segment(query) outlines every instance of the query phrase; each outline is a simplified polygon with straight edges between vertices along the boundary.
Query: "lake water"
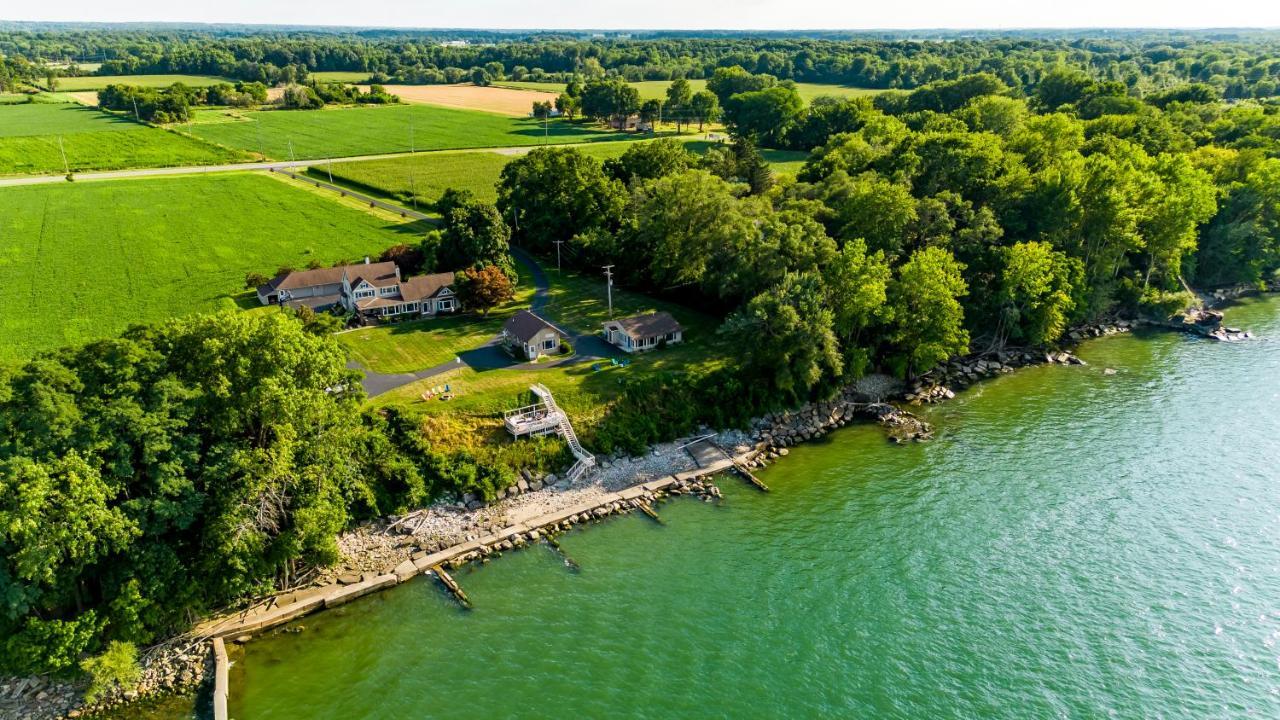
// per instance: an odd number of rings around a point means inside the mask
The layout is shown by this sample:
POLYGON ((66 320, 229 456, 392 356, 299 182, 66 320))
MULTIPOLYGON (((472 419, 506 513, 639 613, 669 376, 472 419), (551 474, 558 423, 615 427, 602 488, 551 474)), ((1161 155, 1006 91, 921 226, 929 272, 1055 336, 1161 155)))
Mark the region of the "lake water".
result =
POLYGON ((476 605, 471 613, 458 609, 432 580, 423 578, 340 609, 304 619, 302 633, 272 635, 250 643, 233 668, 231 715, 239 720, 387 718, 674 717, 1097 718, 1280 718, 1280 298, 1248 301, 1228 311, 1229 323, 1254 329, 1261 339, 1231 346, 1167 333, 1092 341, 1079 350, 1087 367, 1038 367, 989 381, 926 413, 939 430, 935 441, 903 447, 890 445, 876 426, 849 428, 802 448, 761 475, 774 491, 766 494, 724 477, 725 500, 712 506, 684 498, 658 507, 664 525, 637 515, 564 535, 561 545, 583 570, 572 574, 548 548, 534 547, 455 574, 476 605))

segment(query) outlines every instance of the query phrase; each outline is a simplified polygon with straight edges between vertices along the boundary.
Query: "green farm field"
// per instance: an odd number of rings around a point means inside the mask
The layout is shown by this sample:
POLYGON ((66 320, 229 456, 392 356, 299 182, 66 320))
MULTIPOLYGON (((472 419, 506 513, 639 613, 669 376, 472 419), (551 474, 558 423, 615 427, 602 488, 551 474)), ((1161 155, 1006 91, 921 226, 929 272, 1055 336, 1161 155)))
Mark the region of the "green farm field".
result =
MULTIPOLYGON (((395 106, 343 108, 308 111, 207 111, 196 114, 192 123, 180 127, 184 132, 217 144, 249 151, 259 151, 273 159, 315 159, 424 150, 434 150, 537 145, 545 142, 542 122, 528 118, 517 118, 487 113, 424 105, 393 105, 395 106)), ((553 120, 545 137, 551 143, 576 143, 617 140, 620 134, 596 125, 553 120)))
MULTIPOLYGON (((406 203, 416 201, 421 204, 433 204, 449 188, 471 191, 478 199, 488 202, 496 201, 496 185, 503 167, 517 155, 486 151, 429 153, 373 160, 326 163, 319 163, 310 168, 309 174, 321 180, 327 180, 331 172, 334 180, 351 186, 373 191, 406 203)), ((762 149, 761 154, 775 172, 797 173, 809 155, 804 152, 762 149)), ((598 143, 576 147, 579 151, 602 160, 620 156, 635 142, 651 142, 645 139, 631 142, 598 143)), ((680 138, 690 150, 700 155, 713 144, 696 136, 680 138)))
POLYGON ((0 364, 16 361, 43 350, 113 335, 133 323, 157 321, 194 312, 236 307, 244 292, 244 276, 251 271, 270 275, 281 265, 304 266, 313 260, 324 263, 376 254, 422 230, 419 226, 347 206, 264 174, 232 173, 226 174, 13 187, 0 191, 0 285, 6 289, 0 296, 0 364))
MULTIPOLYGON (((880 90, 829 84, 807 83, 796 83, 800 95, 808 102, 819 96, 851 97, 863 95, 873 95, 884 91, 880 90)), ((667 89, 672 81, 660 80, 631 82, 630 84, 637 88, 642 99, 665 99, 667 89)), ((555 92, 563 91, 565 85, 561 83, 514 81, 501 81, 493 84, 498 86, 532 90, 555 92)), ((703 91, 706 87, 706 79, 694 79, 689 81, 693 92, 703 91)))
POLYGON ((144 87, 167 87, 175 83, 180 83, 192 87, 205 87, 223 83, 232 83, 236 81, 221 77, 204 75, 158 74, 154 75, 88 76, 56 78, 56 86, 58 90, 68 92, 99 90, 113 84, 120 84, 144 87))
POLYGON ((358 84, 368 83, 371 73, 358 71, 317 71, 309 73, 308 78, 316 80, 320 82, 336 82, 358 84))
POLYGON ((250 159, 245 153, 218 147, 175 133, 137 123, 128 118, 69 103, 36 103, 0 106, 0 175, 19 174, 63 173, 68 165, 72 172, 140 167, 161 167, 235 162, 250 159))

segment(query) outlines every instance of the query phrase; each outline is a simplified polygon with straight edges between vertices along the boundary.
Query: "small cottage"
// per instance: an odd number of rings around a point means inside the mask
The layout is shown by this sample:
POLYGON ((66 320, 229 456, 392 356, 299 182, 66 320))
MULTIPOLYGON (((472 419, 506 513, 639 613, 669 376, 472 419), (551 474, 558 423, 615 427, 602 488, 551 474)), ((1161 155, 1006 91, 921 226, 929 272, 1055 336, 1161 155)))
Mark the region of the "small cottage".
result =
POLYGON ((663 344, 669 345, 681 342, 683 331, 681 326, 669 312, 656 312, 648 314, 610 320, 603 324, 604 337, 608 342, 629 353, 651 350, 663 344))
POLYGON ((563 340, 567 337, 565 333, 547 321, 530 311, 521 309, 505 322, 502 332, 501 340, 504 347, 517 356, 531 361, 543 355, 548 355, 560 352, 563 340))

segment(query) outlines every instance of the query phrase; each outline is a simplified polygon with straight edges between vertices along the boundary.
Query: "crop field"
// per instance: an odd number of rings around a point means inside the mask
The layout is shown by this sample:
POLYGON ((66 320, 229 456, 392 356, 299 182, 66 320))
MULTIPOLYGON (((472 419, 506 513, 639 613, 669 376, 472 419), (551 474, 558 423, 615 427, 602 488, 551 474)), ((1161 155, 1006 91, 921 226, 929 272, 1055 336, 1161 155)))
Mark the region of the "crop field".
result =
POLYGON ((367 72, 357 71, 316 71, 309 73, 308 78, 316 80, 319 82, 334 82, 358 84, 363 83, 367 83, 371 74, 367 72))
MULTIPOLYGON (((519 154, 478 151, 429 153, 385 159, 314 165, 309 173, 320 179, 327 179, 331 171, 335 180, 381 193, 407 203, 413 201, 415 195, 419 203, 432 204, 449 188, 471 191, 478 199, 488 202, 496 201, 495 187, 504 166, 519 154)), ((578 146, 578 150, 603 160, 621 155, 633 142, 621 141, 578 146)))
POLYGON ((346 206, 263 174, 224 174, 13 187, 0 190, 0 314, 0 364, 19 360, 39 351, 116 334, 132 323, 156 321, 189 313, 235 306, 247 272, 271 274, 282 265, 304 266, 311 261, 330 262, 376 254, 420 228, 346 206))
POLYGON ((16 105, 0 105, 0 175, 13 174, 64 173, 63 151, 71 171, 83 171, 141 167, 175 166, 234 162, 248 158, 242 153, 217 147, 167 131, 136 123, 127 118, 68 103, 29 103, 16 105))
MULTIPOLYGON (((302 111, 208 111, 196 114, 193 122, 179 127, 194 136, 217 144, 249 151, 259 151, 273 159, 315 159, 424 150, 433 150, 536 145, 544 142, 543 123, 530 118, 515 118, 488 113, 423 105, 407 104, 378 107, 363 107, 302 111)), ((545 138, 552 143, 573 143, 617 140, 620 134, 597 125, 551 120, 545 138)))
MULTIPOLYGON (((852 97, 862 95, 873 95, 884 91, 875 89, 861 88, 831 84, 805 83, 797 83, 797 91, 808 102, 820 96, 852 97)), ((630 84, 639 90, 642 100, 653 99, 665 99, 667 89, 672 81, 660 80, 631 82, 630 84)), ((563 83, 556 83, 503 81, 495 84, 500 86, 557 93, 561 92, 565 87, 563 83)), ((693 79, 688 81, 694 93, 706 88, 706 79, 693 79)))
MULTIPOLYGON (((416 201, 424 206, 433 203, 449 188, 469 191, 484 202, 496 202, 495 186, 505 165, 520 154, 485 151, 469 152, 441 152, 372 160, 326 163, 311 166, 310 174, 318 179, 327 180, 331 172, 335 181, 376 192, 406 203, 416 201)), ((809 155, 804 152, 762 149, 761 154, 775 172, 797 173, 809 155)), ((645 139, 628 142, 597 143, 575 147, 580 151, 601 160, 621 156, 634 142, 651 142, 645 139)), ((700 139, 679 138, 692 151, 701 155, 713 144, 700 139)))
POLYGON ((501 87, 485 87, 468 84, 449 85, 385 85, 386 91, 400 97, 403 102, 417 103, 482 111, 525 118, 531 114, 533 101, 555 101, 558 95, 551 93, 501 87))
POLYGON ((221 77, 201 75, 159 74, 155 75, 89 76, 56 78, 56 86, 58 90, 68 92, 99 90, 113 84, 120 84, 144 87, 166 87, 178 82, 193 87, 205 87, 223 83, 232 83, 236 81, 221 77))

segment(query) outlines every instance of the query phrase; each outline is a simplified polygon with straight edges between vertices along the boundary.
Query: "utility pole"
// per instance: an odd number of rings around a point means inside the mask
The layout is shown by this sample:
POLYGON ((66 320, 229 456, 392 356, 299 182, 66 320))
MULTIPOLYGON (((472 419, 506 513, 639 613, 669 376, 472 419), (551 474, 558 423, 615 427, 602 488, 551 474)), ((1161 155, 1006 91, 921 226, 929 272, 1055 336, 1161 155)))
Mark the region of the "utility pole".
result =
POLYGON ((332 159, 330 156, 328 159, 327 167, 329 182, 331 184, 333 184, 332 167, 332 159))
POLYGON ((260 120, 254 119, 255 127, 261 155, 264 162, 267 158, 265 151, 265 147, 263 140, 260 120))
POLYGON ((561 271, 561 246, 564 241, 562 240, 554 240, 557 250, 557 273, 559 274, 561 271))
POLYGON ((136 98, 132 98, 132 101, 135 112, 135 120, 140 122, 140 116, 137 105, 136 98))
POLYGON ((291 137, 288 141, 288 145, 291 161, 296 161, 296 159, 291 139, 291 137))
POLYGON ((612 301, 611 297, 612 281, 612 269, 615 265, 603 266, 607 279, 608 316, 612 318, 612 301))
POLYGON ((415 211, 419 210, 418 209, 416 193, 416 186, 412 170, 409 170, 409 179, 411 187, 411 200, 413 204, 415 211))

